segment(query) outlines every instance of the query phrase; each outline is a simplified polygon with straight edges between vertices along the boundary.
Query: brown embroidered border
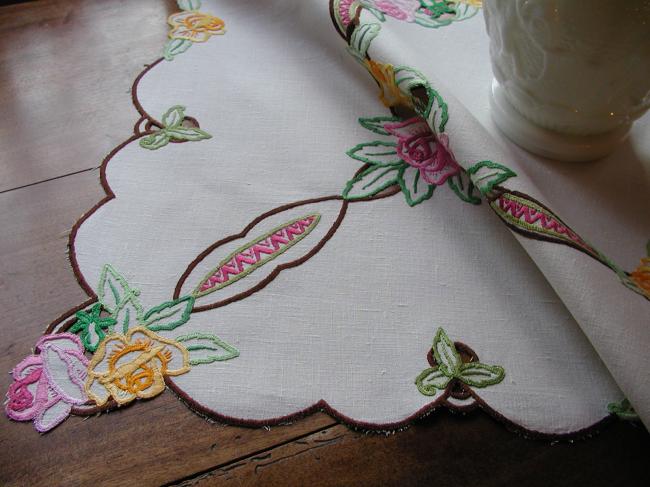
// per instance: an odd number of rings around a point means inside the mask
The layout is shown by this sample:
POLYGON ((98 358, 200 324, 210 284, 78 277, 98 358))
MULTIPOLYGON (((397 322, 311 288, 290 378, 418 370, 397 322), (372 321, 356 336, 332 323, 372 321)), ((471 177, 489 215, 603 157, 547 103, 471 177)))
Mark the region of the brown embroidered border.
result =
MULTIPOLYGON (((456 405, 448 402, 449 392, 445 391, 442 396, 401 421, 379 424, 355 420, 342 414, 328 404, 325 400, 321 400, 306 408, 290 415, 262 420, 247 420, 224 415, 203 406, 190 397, 174 383, 170 377, 165 377, 166 385, 194 412, 205 417, 233 425, 256 427, 286 424, 319 411, 323 411, 339 421, 353 428, 369 431, 393 431, 407 428, 415 421, 443 408, 462 413, 469 413, 479 408, 501 423, 508 429, 529 438, 558 441, 585 438, 597 433, 599 429, 615 420, 615 415, 610 415, 584 429, 565 434, 545 433, 528 429, 511 421, 487 405, 474 391, 470 390, 470 395, 475 401, 467 405, 456 405)), ((144 110, 137 97, 137 88, 140 81, 146 73, 163 60, 160 58, 148 66, 136 77, 131 90, 133 103, 140 116, 134 126, 134 135, 114 148, 103 160, 100 169, 100 182, 106 196, 81 217, 72 227, 68 240, 69 256, 73 272, 80 286, 89 297, 86 301, 70 309, 57 318, 46 328, 45 333, 62 332, 68 329, 74 322, 74 314, 97 301, 97 296, 81 274, 76 257, 74 242, 80 226, 96 211, 115 196, 107 181, 105 172, 108 162, 123 148, 130 143, 153 132, 153 127, 161 128, 162 124, 144 110)), ((337 220, 328 233, 300 263, 317 253, 334 233, 340 224, 350 202, 344 201, 337 220)), ((101 407, 75 407, 71 413, 78 415, 92 415, 115 408, 116 404, 111 401, 101 407)), ((354 203, 392 196, 400 191, 400 187, 394 186, 373 197, 356 201, 354 203)), ((286 209, 311 202, 339 199, 343 198, 337 195, 294 203, 279 208, 286 209)), ((339 31, 346 42, 358 21, 359 9, 345 35, 339 31)), ((212 245, 202 253, 206 255, 212 249, 237 237, 232 236, 212 245)), ((276 209, 259 217, 242 232, 243 237, 254 224, 265 216, 282 210, 276 209)), ((179 287, 189 274, 187 269, 174 292, 175 298, 179 291, 179 287)), ((332 4, 330 0, 330 12, 333 16, 332 4)), ((298 265, 298 261, 294 261, 292 266, 298 265)), ((279 266, 274 271, 280 273, 279 266)), ((258 290, 268 284, 270 280, 262 286, 258 290)))

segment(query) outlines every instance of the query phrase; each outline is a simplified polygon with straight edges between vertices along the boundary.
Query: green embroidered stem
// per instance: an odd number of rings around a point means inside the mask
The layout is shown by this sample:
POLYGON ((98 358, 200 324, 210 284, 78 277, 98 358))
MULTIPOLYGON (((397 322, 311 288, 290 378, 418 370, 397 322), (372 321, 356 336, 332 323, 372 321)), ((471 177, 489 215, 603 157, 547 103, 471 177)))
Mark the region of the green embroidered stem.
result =
POLYGON ((176 105, 172 107, 163 114, 162 119, 163 128, 156 132, 140 139, 139 143, 141 147, 151 150, 155 150, 165 146, 171 141, 197 141, 211 138, 212 136, 200 128, 192 127, 183 127, 182 123, 185 117, 185 106, 176 105))
POLYGON ((418 389, 423 395, 432 396, 445 389, 454 378, 469 386, 481 388, 500 383, 505 376, 505 371, 502 366, 485 364, 478 362, 472 362, 464 363, 454 344, 449 338, 443 329, 439 328, 433 341, 432 350, 437 366, 426 369, 416 377, 415 382, 418 389))

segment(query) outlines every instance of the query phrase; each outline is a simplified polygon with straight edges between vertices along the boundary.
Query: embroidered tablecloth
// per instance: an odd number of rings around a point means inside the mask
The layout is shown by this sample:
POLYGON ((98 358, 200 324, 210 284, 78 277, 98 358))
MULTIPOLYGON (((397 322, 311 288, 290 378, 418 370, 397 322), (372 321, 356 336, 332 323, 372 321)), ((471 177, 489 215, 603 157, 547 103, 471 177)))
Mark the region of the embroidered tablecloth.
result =
POLYGON ((47 432, 71 414, 91 415, 157 396, 168 387, 197 413, 233 424, 270 425, 288 422, 320 409, 349 424, 371 430, 396 430, 439 408, 467 411, 478 408, 529 436, 560 437, 583 435, 617 418, 650 420, 650 356, 650 248, 649 117, 638 120, 627 143, 605 160, 577 166, 534 157, 504 140, 491 123, 487 101, 491 75, 487 38, 479 1, 392 0, 245 1, 241 0, 179 0, 160 59, 154 60, 133 82, 135 132, 102 161, 100 182, 107 196, 77 221, 69 236, 70 262, 88 300, 53 321, 14 370, 5 410, 12 420, 33 421, 37 431, 47 432))

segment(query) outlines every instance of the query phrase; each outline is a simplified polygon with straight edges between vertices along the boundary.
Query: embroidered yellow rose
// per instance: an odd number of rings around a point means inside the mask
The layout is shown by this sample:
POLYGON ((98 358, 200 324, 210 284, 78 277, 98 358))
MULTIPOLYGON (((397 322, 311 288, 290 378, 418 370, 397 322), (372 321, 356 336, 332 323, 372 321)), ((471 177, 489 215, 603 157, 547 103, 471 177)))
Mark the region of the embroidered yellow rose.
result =
POLYGON ((225 34, 225 24, 223 20, 214 16, 195 11, 183 11, 171 15, 168 19, 168 23, 172 28, 168 35, 172 39, 185 39, 194 42, 205 42, 213 35, 225 34))
POLYGON ((184 374, 190 370, 188 351, 178 342, 161 337, 144 327, 137 327, 129 330, 126 335, 115 334, 107 337, 99 346, 88 367, 88 375, 85 386, 88 397, 101 406, 111 397, 120 405, 128 403, 137 398, 151 398, 161 393, 165 388, 164 377, 184 374))
POLYGON ((650 257, 645 257, 641 259, 641 262, 637 269, 630 274, 630 279, 641 289, 650 297, 650 257))
POLYGON ((372 60, 365 60, 365 66, 379 85, 381 90, 379 96, 380 99, 385 106, 389 108, 398 106, 411 107, 413 103, 404 95, 396 84, 393 66, 389 64, 378 63, 372 60))

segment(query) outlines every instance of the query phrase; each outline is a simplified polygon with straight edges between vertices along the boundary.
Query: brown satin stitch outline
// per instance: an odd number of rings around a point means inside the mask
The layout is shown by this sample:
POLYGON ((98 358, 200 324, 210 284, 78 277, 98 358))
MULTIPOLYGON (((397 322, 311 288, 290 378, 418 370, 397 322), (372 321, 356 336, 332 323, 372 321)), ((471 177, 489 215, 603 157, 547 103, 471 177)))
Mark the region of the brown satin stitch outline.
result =
MULTIPOLYGON (((253 227, 270 216, 301 206, 327 201, 337 200, 342 201, 341 208, 336 219, 326 234, 309 252, 297 259, 278 265, 267 277, 260 281, 256 285, 228 298, 204 306, 194 306, 191 313, 196 313, 218 308, 243 299, 262 289, 272 282, 283 270, 298 266, 305 262, 319 252, 339 228, 347 212, 348 204, 374 200, 393 196, 401 191, 398 185, 394 185, 373 196, 353 201, 344 200, 341 195, 334 195, 304 200, 280 206, 258 216, 239 233, 224 238, 212 244, 199 254, 188 266, 181 276, 174 290, 173 299, 179 299, 182 287, 189 276, 199 263, 203 261, 209 254, 218 248, 236 239, 244 238, 253 227)), ((359 169, 355 176, 370 166, 366 164, 359 169)))

